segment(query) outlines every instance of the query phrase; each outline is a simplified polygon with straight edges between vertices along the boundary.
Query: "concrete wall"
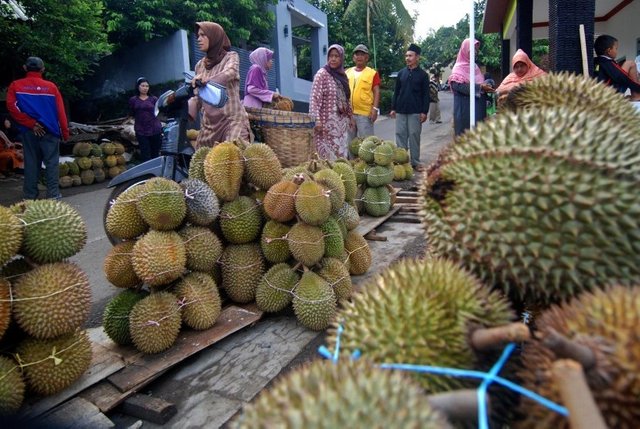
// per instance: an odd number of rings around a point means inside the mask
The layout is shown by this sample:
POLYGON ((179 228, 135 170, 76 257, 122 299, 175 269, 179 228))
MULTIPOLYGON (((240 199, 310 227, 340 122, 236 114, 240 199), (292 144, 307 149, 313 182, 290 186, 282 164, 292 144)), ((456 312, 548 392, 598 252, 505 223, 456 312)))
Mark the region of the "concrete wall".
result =
POLYGON ((131 48, 118 51, 102 59, 97 71, 85 85, 91 98, 98 98, 134 89, 137 78, 143 76, 147 78, 152 85, 171 81, 182 80, 184 71, 190 70, 187 31, 180 30, 170 36, 155 39, 131 48))
POLYGON ((304 1, 280 0, 277 5, 271 7, 275 15, 276 21, 272 36, 272 43, 275 51, 274 64, 278 71, 277 86, 282 94, 300 103, 308 103, 311 89, 311 81, 297 78, 294 59, 295 50, 293 44, 293 27, 301 25, 308 25, 312 27, 311 44, 312 75, 315 74, 318 69, 326 63, 326 50, 328 46, 328 30, 326 14, 304 1))

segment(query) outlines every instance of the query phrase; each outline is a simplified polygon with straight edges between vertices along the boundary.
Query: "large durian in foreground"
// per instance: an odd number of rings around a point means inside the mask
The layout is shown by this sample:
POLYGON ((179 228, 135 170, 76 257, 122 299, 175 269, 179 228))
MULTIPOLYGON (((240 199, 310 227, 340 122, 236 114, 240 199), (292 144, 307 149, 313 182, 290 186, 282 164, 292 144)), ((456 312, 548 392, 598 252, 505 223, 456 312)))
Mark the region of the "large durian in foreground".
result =
MULTIPOLYGON (((543 338, 553 332, 558 333, 573 342, 591 350, 595 359, 595 366, 585 369, 586 380, 605 421, 610 428, 637 428, 640 421, 640 336, 638 332, 640 321, 640 287, 629 288, 617 286, 584 295, 562 306, 554 306, 537 318, 536 323, 539 331, 536 337, 543 338)), ((560 395, 551 378, 551 366, 558 357, 541 341, 528 343, 522 355, 524 368, 519 374, 526 387, 557 403, 560 399, 560 395)), ((526 419, 518 426, 530 428, 569 428, 569 420, 527 399, 523 399, 521 408, 526 419)))
POLYGON ((431 409, 427 398, 420 388, 400 373, 379 369, 363 361, 349 361, 345 359, 335 363, 319 360, 292 372, 280 380, 270 389, 266 390, 235 419, 229 427, 236 429, 249 428, 272 428, 276 427, 308 429, 335 428, 407 428, 444 429, 452 427, 440 415, 431 409))
MULTIPOLYGON (((342 324, 344 331, 341 338, 342 351, 348 355, 359 349, 364 357, 379 363, 402 363, 461 368, 471 368, 475 362, 474 355, 466 340, 469 327, 491 327, 504 324, 510 321, 512 314, 505 299, 483 286, 472 276, 449 261, 443 260, 407 260, 395 264, 383 272, 360 293, 352 295, 352 302, 343 302, 343 307, 338 312, 328 335, 329 348, 333 349, 336 345, 337 325, 342 324)), ((465 385, 461 379, 424 374, 415 376, 428 392, 438 392, 460 387, 465 385)))
MULTIPOLYGON (((536 109, 563 106, 578 109, 588 109, 606 117, 617 118, 622 122, 631 125, 638 122, 638 115, 633 106, 623 96, 610 86, 599 83, 592 79, 586 79, 580 75, 564 72, 559 74, 552 73, 528 82, 510 91, 504 105, 506 109, 517 111, 531 108, 536 109)), ((598 121, 594 121, 596 126, 598 121)))
POLYGON ((500 114, 463 135, 431 168, 423 190, 427 239, 430 252, 460 263, 487 282, 503 288, 514 300, 537 306, 568 299, 581 291, 612 283, 631 284, 640 280, 640 195, 637 191, 640 181, 640 133, 632 133, 614 118, 594 121, 592 112, 557 108, 500 114))

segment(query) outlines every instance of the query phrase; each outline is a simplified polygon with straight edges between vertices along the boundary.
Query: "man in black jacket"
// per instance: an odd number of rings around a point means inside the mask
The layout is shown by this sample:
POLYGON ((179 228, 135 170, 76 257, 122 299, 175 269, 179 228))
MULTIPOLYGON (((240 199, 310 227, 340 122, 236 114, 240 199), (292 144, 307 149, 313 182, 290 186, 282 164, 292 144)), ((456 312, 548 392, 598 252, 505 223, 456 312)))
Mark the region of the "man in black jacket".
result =
POLYGON ((390 116, 396 119, 396 145, 409 150, 413 168, 419 171, 425 168, 420 162, 420 139, 422 124, 426 121, 429 109, 429 78, 427 73, 420 67, 418 63, 421 50, 419 46, 411 44, 405 54, 405 61, 408 66, 398 72, 391 108, 390 116))

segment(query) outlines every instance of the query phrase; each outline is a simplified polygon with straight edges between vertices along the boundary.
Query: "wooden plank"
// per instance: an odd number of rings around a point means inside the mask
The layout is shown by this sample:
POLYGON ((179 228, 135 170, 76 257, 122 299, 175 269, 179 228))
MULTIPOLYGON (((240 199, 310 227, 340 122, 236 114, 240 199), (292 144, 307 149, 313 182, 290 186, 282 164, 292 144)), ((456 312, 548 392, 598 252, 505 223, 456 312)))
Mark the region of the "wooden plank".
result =
POLYGON ((421 219, 419 217, 410 215, 396 215, 398 216, 394 216, 393 221, 399 223, 413 223, 417 224, 422 223, 421 219))
POLYGON ((125 400, 129 396, 135 392, 122 392, 109 382, 104 380, 99 383, 90 387, 79 394, 78 396, 87 400, 99 408, 101 412, 106 413, 113 409, 125 400))
POLYGON ((224 308, 217 322, 212 328, 202 331, 185 331, 181 332, 175 344, 165 352, 152 355, 141 355, 129 365, 106 379, 117 387, 121 392, 131 391, 140 387, 156 377, 158 373, 164 371, 201 350, 260 319, 263 313, 253 303, 242 307, 233 305, 224 308))
POLYGON ((122 406, 123 413, 135 417, 161 425, 165 423, 173 417, 177 412, 176 406, 173 404, 161 398, 140 394, 135 394, 127 399, 122 406))
POLYGON ((418 213, 424 209, 424 207, 417 205, 402 205, 401 208, 400 213, 418 213))
POLYGON ((376 233, 375 229, 371 231, 364 236, 365 239, 373 241, 387 241, 387 237, 385 236, 380 235, 376 234, 376 233))
POLYGON ((410 204, 418 204, 418 198, 414 197, 397 196, 395 202, 397 204, 409 203, 410 204))
POLYGON ((417 197, 420 196, 420 192, 418 191, 411 191, 405 190, 401 190, 396 194, 399 196, 413 197, 417 197))
POLYGON ((383 223, 400 210, 400 207, 394 205, 386 215, 381 217, 373 217, 366 215, 361 216, 359 225, 356 227, 355 231, 364 236, 377 227, 383 223))
POLYGON ((76 397, 57 408, 42 418, 42 423, 46 423, 46 427, 62 428, 67 429, 75 429, 90 428, 95 429, 112 428, 116 425, 93 404, 82 398, 76 397))
POLYGON ((36 417, 48 411, 82 391, 125 367, 125 363, 120 355, 106 348, 101 343, 92 343, 92 361, 88 370, 74 383, 64 390, 54 395, 42 398, 35 398, 31 401, 27 401, 21 410, 21 414, 28 419, 36 417))

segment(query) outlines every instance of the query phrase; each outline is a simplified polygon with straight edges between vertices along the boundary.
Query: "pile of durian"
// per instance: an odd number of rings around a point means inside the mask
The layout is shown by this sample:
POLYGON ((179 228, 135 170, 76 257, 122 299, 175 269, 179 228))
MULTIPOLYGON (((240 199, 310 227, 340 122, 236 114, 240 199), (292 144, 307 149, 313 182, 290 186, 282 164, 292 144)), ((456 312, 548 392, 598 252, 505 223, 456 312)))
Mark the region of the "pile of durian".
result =
POLYGON ((394 190, 391 185, 391 181, 400 181, 412 179, 413 170, 409 161, 409 154, 405 149, 396 147, 395 143, 391 141, 384 141, 375 136, 370 136, 363 139, 356 137, 349 144, 350 153, 356 158, 352 161, 357 183, 359 185, 357 203, 360 214, 365 213, 371 216, 378 217, 383 216, 388 213, 393 204, 394 190))
POLYGON ((0 206, 0 298, 0 416, 17 412, 28 392, 41 396, 52 395, 68 387, 88 369, 93 356, 88 334, 80 329, 88 317, 91 304, 91 292, 88 277, 80 267, 67 260, 82 249, 87 239, 86 225, 78 212, 68 204, 54 200, 27 200, 9 207, 0 206))
POLYGON ((88 185, 102 182, 108 178, 114 178, 119 174, 126 170, 126 160, 124 156, 125 148, 123 144, 119 142, 104 142, 99 145, 97 143, 79 142, 74 145, 72 152, 74 160, 59 164, 59 187, 66 188, 73 186, 88 185))
POLYGON ((104 330, 118 345, 131 343, 143 353, 156 353, 167 349, 174 343, 182 324, 194 329, 207 329, 215 324, 224 297, 238 303, 256 302, 263 311, 280 311, 292 303, 296 314, 302 324, 313 329, 325 329, 334 317, 338 300, 347 298, 351 292, 350 273, 361 274, 367 271, 371 263, 370 249, 364 238, 353 230, 359 221, 358 213, 346 200, 345 180, 350 179, 349 201, 355 196, 355 179, 349 163, 318 169, 314 174, 297 172, 285 177, 279 161, 270 146, 233 141, 198 150, 191 159, 189 178, 179 184, 164 178, 155 178, 127 189, 114 200, 107 214, 105 226, 108 234, 123 241, 113 247, 105 260, 104 269, 107 281, 126 290, 105 307, 104 330))
POLYGON ((386 401, 377 399, 378 389, 388 401, 395 396, 379 377, 399 376, 380 364, 412 364, 488 371, 497 361, 506 342, 520 343, 499 374, 569 409, 567 417, 495 384, 488 390, 490 427, 539 428, 596 427, 595 419, 580 427, 569 424, 584 415, 595 415, 605 423, 597 427, 636 428, 640 419, 640 338, 637 327, 640 320, 640 174, 640 116, 624 98, 606 86, 578 76, 551 74, 523 86, 512 94, 506 105, 516 110, 502 113, 459 138, 428 170, 423 189, 428 255, 424 260, 402 260, 381 273, 339 310, 329 330, 327 349, 332 352, 340 345, 340 359, 336 363, 316 362, 287 374, 272 389, 266 390, 235 419, 231 427, 269 427, 274 421, 290 427, 311 428, 358 426, 350 419, 376 419, 370 423, 416 418, 404 425, 412 427, 448 427, 442 419, 466 427, 476 427, 477 403, 471 403, 471 420, 463 420, 455 411, 467 408, 460 389, 472 389, 467 398, 476 399, 479 380, 407 371, 402 374, 421 386, 422 406, 428 415, 414 416, 401 402, 385 409, 386 401), (556 370, 567 360, 578 367, 584 383, 565 383, 556 370), (362 365, 355 381, 350 376, 357 355, 362 365), (585 394, 593 400, 593 408, 575 400, 585 394), (360 392, 374 399, 360 400, 360 392), (521 319, 528 323, 509 323, 521 319))

